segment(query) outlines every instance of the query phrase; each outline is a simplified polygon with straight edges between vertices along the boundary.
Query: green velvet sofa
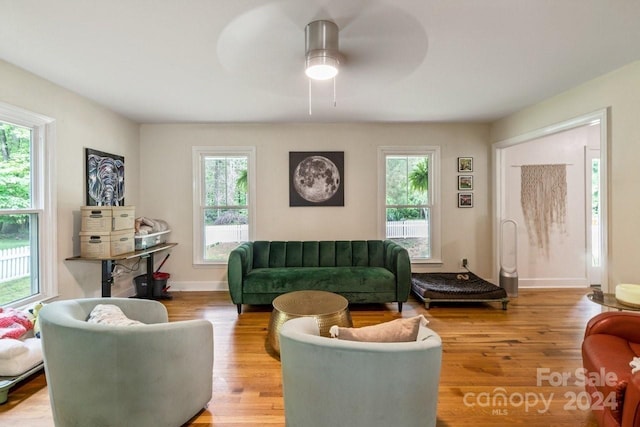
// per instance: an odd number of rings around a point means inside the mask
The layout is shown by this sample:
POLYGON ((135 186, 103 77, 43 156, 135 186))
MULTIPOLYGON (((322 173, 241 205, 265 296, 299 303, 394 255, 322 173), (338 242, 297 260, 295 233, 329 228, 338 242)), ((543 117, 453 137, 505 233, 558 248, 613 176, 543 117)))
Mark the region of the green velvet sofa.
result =
POLYGON ((228 261, 228 281, 231 300, 237 305, 238 315, 242 310, 242 304, 262 305, 271 304, 274 298, 288 292, 302 290, 321 290, 333 292, 344 296, 351 303, 377 303, 398 302, 398 311, 402 312, 402 303, 407 301, 410 290, 411 276, 411 265, 407 250, 390 240, 360 240, 356 241, 262 241, 246 242, 240 245, 230 253, 228 261))

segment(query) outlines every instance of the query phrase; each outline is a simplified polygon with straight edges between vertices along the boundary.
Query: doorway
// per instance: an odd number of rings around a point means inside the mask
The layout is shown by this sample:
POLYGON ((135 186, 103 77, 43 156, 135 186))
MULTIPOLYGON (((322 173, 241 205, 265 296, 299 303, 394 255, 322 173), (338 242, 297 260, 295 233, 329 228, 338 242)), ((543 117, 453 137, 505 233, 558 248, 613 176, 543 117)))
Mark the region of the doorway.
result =
POLYGON ((493 144, 495 213, 494 218, 494 277, 498 277, 501 257, 507 250, 517 254, 517 265, 520 287, 586 287, 599 284, 604 291, 608 290, 605 260, 607 259, 606 231, 606 176, 607 130, 606 109, 597 112, 493 144), (534 237, 539 230, 533 229, 530 217, 525 221, 523 198, 521 177, 522 169, 533 165, 560 166, 566 177, 566 194, 563 201, 564 213, 561 218, 555 217, 552 224, 547 224, 544 244, 534 237), (516 248, 501 247, 500 234, 500 223, 505 220, 514 220, 518 223, 516 248))

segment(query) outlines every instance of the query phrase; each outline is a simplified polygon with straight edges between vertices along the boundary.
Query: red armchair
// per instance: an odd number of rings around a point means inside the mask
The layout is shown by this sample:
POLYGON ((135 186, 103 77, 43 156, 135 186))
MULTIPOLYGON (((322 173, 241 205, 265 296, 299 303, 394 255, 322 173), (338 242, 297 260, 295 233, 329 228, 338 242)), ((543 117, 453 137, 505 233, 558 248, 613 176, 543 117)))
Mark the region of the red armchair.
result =
POLYGON ((640 373, 632 374, 629 363, 635 357, 640 356, 640 314, 628 312, 606 312, 597 315, 588 322, 582 347, 582 355, 586 381, 585 388, 591 399, 591 408, 601 427, 640 427, 640 373))

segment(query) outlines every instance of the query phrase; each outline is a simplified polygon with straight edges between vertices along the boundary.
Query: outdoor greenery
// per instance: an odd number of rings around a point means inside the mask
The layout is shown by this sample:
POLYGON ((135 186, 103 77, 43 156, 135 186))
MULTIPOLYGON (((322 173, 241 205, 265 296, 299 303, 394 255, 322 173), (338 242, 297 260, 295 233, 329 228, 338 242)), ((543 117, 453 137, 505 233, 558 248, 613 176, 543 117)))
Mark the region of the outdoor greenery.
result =
POLYGON ((30 244, 29 240, 17 239, 4 239, 0 238, 0 250, 7 249, 31 245, 30 244))
POLYGON ((0 289, 0 306, 15 301, 25 298, 29 297, 31 294, 31 286, 30 288, 31 281, 30 277, 26 277, 18 279, 5 282, 1 284, 0 289))
MULTIPOLYGON (((26 128, 6 123, 0 121, 0 210, 11 210, 31 208, 31 130, 26 128)), ((0 250, 10 249, 29 245, 29 226, 30 216, 26 214, 12 214, 0 214, 0 250)), ((31 295, 31 276, 21 278, 4 282, 0 285, 0 305, 25 298, 31 295)))
POLYGON ((387 156, 386 179, 386 189, 387 221, 398 221, 416 219, 424 219, 424 212, 420 207, 426 205, 428 201, 429 171, 428 158, 421 156, 387 156))
POLYGON ((247 224, 246 214, 247 194, 247 157, 234 157, 222 156, 220 157, 209 157, 205 159, 205 203, 207 207, 205 213, 205 225, 247 224))
MULTIPOLYGON (((30 129, 0 122, 0 209, 12 209, 29 208, 31 204, 31 180, 30 171, 31 163, 30 159, 31 153, 31 133, 30 129)), ((18 236, 28 230, 28 217, 24 215, 0 215, 0 235, 18 236)))

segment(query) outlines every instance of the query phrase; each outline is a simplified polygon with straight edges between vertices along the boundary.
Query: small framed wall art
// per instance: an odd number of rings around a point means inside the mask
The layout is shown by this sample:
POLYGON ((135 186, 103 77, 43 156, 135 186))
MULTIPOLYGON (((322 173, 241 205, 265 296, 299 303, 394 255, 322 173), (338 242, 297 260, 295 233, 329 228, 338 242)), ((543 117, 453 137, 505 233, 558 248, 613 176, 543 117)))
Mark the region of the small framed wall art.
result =
POLYGON ((473 176, 471 175, 459 175, 458 178, 458 190, 463 191, 469 191, 473 190, 473 176))
POLYGON ((473 157, 458 157, 458 172, 473 172, 473 157))
POLYGON ((473 206, 473 193, 467 192, 460 192, 462 193, 458 193, 458 207, 461 208, 472 208, 473 206))

